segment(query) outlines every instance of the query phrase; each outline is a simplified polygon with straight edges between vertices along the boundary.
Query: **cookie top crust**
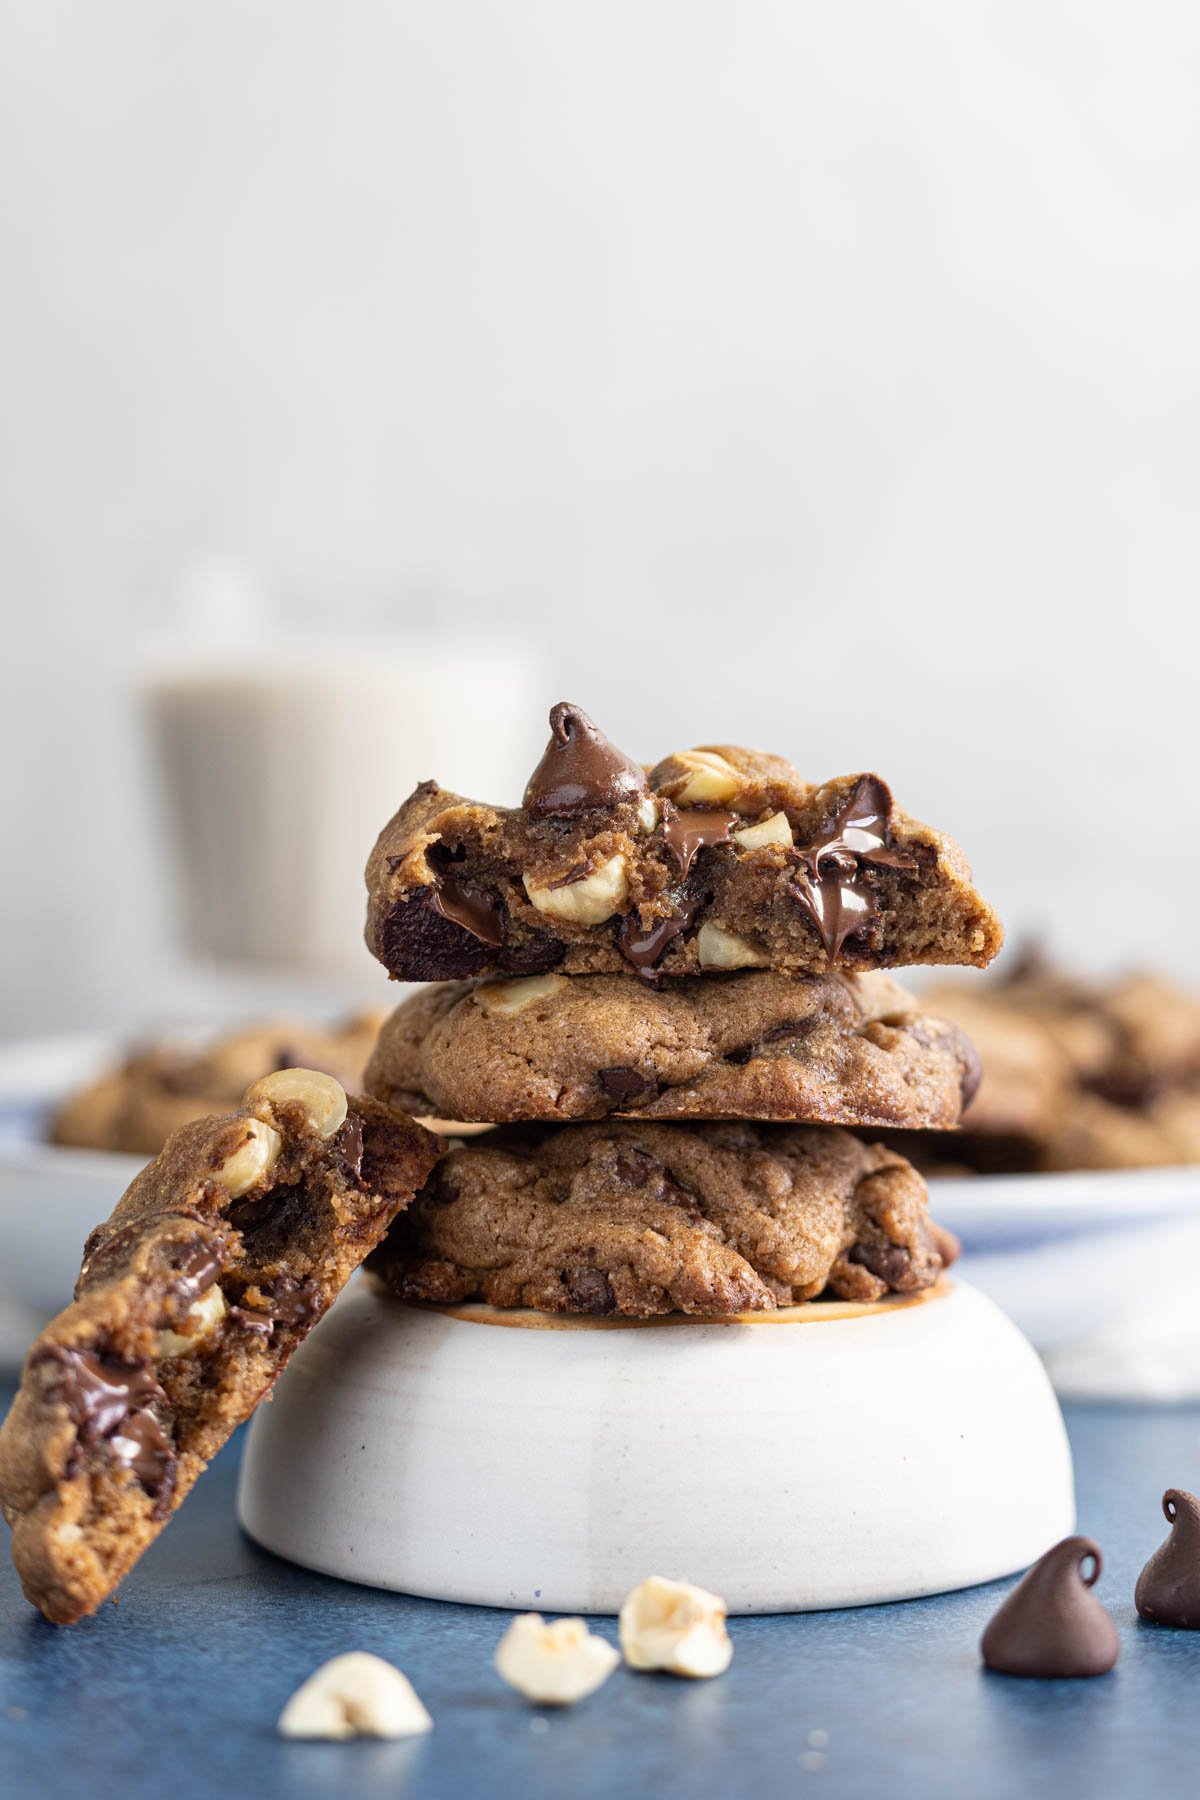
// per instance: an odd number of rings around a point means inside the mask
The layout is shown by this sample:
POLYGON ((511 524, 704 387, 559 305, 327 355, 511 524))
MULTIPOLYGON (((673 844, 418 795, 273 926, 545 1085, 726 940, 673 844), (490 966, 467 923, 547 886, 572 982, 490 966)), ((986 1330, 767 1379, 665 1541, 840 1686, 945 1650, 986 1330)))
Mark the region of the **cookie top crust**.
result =
POLYGON ((520 977, 507 982, 435 984, 416 991, 386 1022, 366 1074, 366 1088, 379 1099, 410 1111, 463 1121, 582 1120, 608 1117, 742 1119, 944 1129, 956 1126, 978 1080, 978 1063, 967 1036, 956 1025, 924 1015, 913 998, 884 972, 795 978, 756 970, 653 987, 616 975, 520 977))
POLYGON ((887 784, 876 774, 857 774, 814 785, 777 755, 720 744, 674 754, 644 774, 578 709, 564 702, 552 711, 552 740, 519 808, 491 807, 422 782, 383 830, 367 863, 367 945, 395 978, 418 981, 468 978, 489 973, 636 973, 648 979, 752 966, 793 974, 923 963, 987 964, 1002 942, 1000 922, 973 887, 970 871, 957 844, 896 808, 887 784))
POLYGON ((26 1359, 20 1389, 0 1433, 0 1506, 13 1531, 13 1555, 26 1595, 52 1622, 69 1623, 99 1607, 157 1535, 216 1451, 266 1394, 292 1353, 430 1172, 444 1144, 411 1120, 368 1098, 348 1101, 339 1083, 316 1071, 285 1069, 253 1085, 238 1112, 191 1122, 174 1135, 88 1240, 74 1301, 38 1335, 26 1359))
POLYGON ((361 1090, 362 1073, 385 1015, 366 1010, 328 1027, 286 1018, 245 1025, 196 1048, 169 1041, 145 1044, 63 1101, 50 1120, 47 1136, 58 1145, 154 1156, 172 1133, 190 1121, 236 1107, 246 1087, 272 1072, 298 1065, 332 1075, 349 1093, 361 1090))
POLYGON ((931 1286, 956 1253, 955 1241, 928 1221, 925 1182, 899 1155, 836 1129, 722 1124, 649 1124, 640 1122, 551 1127, 505 1127, 450 1151, 407 1213, 398 1220, 368 1264, 392 1291, 404 1299, 449 1303, 477 1297, 497 1306, 640 1317, 675 1311, 711 1317, 794 1304, 826 1294, 856 1301, 931 1286))

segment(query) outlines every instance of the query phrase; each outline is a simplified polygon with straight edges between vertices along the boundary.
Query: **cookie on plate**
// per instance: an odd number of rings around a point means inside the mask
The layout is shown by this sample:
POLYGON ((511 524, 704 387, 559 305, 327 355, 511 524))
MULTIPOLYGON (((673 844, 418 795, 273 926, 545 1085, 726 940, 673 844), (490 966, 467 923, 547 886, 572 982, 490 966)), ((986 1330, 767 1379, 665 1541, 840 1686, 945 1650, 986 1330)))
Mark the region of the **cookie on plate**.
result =
POLYGON ((617 1116, 822 1122, 857 1126, 954 1127, 978 1080, 978 1063, 968 1038, 957 1026, 923 1014, 913 999, 883 972, 791 978, 764 970, 668 984, 656 989, 619 975, 524 977, 505 982, 431 984, 403 1003, 385 1024, 364 1078, 368 1093, 409 1111, 468 1121, 583 1120, 617 1116))
POLYGON ((273 1071, 301 1065, 331 1075, 350 1093, 362 1089, 362 1073, 384 1015, 363 1011, 334 1026, 322 1027, 287 1019, 246 1026, 195 1049, 172 1043, 153 1044, 132 1052, 119 1067, 111 1069, 65 1100, 50 1119, 48 1139, 59 1145, 151 1156, 158 1152, 171 1134, 190 1121, 237 1105, 247 1086, 273 1071))
POLYGON ((530 1307, 550 1312, 641 1317, 677 1311, 708 1317, 769 1310, 826 1295, 865 1302, 930 1287, 957 1252, 952 1238, 928 1221, 925 1182, 900 1156, 832 1127, 608 1123, 546 1127, 506 1126, 449 1152, 408 1211, 398 1219, 368 1264, 401 1299, 449 1303, 479 1297, 498 1307, 530 1307))
POLYGON ((13 1555, 26 1595, 52 1622, 69 1623, 98 1608, 152 1542, 217 1450, 269 1390, 290 1356, 430 1172, 443 1146, 440 1140, 372 1099, 347 1100, 341 1085, 321 1072, 293 1069, 274 1073, 249 1088, 240 1111, 187 1124, 135 1180, 110 1217, 89 1239, 74 1301, 37 1338, 26 1360, 20 1389, 0 1433, 0 1505, 13 1531, 13 1555))
POLYGON ((424 981, 504 974, 635 972, 647 978, 758 966, 792 974, 922 963, 985 965, 1001 946, 1000 922, 976 891, 958 845, 897 809, 883 779, 864 773, 813 785, 780 757, 732 746, 710 746, 669 756, 647 773, 613 746, 579 708, 563 702, 551 711, 551 740, 518 809, 483 805, 423 782, 384 829, 369 859, 367 945, 395 978, 424 981))

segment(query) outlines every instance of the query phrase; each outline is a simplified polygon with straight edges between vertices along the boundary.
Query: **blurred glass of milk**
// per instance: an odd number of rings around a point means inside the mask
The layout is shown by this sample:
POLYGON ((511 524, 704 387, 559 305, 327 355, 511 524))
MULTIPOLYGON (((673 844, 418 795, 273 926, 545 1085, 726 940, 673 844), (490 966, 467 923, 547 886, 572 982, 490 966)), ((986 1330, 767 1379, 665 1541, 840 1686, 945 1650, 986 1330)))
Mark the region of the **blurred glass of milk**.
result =
POLYGON ((227 962, 269 964, 316 976, 374 969, 362 940, 365 906, 363 868, 378 832, 420 780, 431 777, 457 792, 515 804, 543 746, 550 698, 522 648, 473 638, 448 641, 296 633, 269 617, 252 583, 234 568, 206 570, 189 591, 188 621, 177 641, 146 656, 140 681, 174 866, 176 911, 184 947, 195 956, 227 962))

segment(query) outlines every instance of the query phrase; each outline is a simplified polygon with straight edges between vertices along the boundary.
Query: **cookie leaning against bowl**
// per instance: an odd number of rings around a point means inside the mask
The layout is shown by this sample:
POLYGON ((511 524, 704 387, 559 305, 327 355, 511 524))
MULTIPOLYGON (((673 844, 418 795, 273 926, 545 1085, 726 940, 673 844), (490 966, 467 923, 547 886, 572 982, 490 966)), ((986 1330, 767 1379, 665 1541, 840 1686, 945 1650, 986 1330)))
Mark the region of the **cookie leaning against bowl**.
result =
POLYGON ((450 1151, 367 1264, 402 1300, 452 1303, 478 1297, 497 1307, 523 1306, 554 1312, 642 1317, 678 1311, 712 1319, 828 1297, 867 1302, 929 1288, 957 1255, 957 1242, 928 1218, 926 1183, 902 1157, 836 1128, 740 1124, 610 1123, 504 1127, 450 1151))
POLYGON ((669 756, 647 774, 609 742, 581 709, 563 702, 551 710, 551 740, 518 809, 484 805, 423 782, 380 834, 367 865, 367 945, 395 978, 416 982, 495 974, 636 972, 646 979, 759 966, 792 975, 922 963, 987 965, 1001 945, 1000 921, 974 888, 967 862, 954 841, 903 813, 878 774, 857 774, 811 784, 781 757, 732 745, 709 746, 669 756))
POLYGON ((192 1122, 174 1135, 89 1240, 75 1299, 37 1338, 26 1360, 21 1387, 0 1433, 0 1503, 13 1532, 13 1556, 27 1598, 55 1623, 70 1623, 96 1610, 152 1542, 218 1449, 264 1397, 298 1345, 426 1178, 444 1146, 438 1138, 371 1099, 348 1100, 339 1083, 315 1071, 292 1069, 269 1075, 248 1089, 240 1112, 192 1122))
POLYGON ((526 977, 507 982, 434 984, 419 990, 386 1021, 363 1081, 375 1098, 418 1114, 468 1121, 577 1120, 616 1116, 797 1121, 875 1128, 953 1128, 978 1085, 979 1064, 968 1037, 954 1024, 924 1015, 915 1000, 883 972, 793 978, 763 971, 676 982, 657 989, 618 975, 526 977))

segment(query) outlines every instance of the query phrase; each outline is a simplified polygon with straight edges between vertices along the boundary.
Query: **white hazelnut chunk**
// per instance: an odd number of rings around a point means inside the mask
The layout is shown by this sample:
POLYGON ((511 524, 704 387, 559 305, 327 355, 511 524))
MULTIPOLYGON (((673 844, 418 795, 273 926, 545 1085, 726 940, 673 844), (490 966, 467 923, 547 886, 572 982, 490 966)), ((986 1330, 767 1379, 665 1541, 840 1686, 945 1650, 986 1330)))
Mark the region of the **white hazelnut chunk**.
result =
POLYGON ((429 1732, 433 1721, 406 1677, 391 1664, 371 1653, 355 1652, 332 1658, 307 1679, 289 1700, 277 1724, 282 1736, 297 1738, 344 1739, 364 1736, 393 1739, 429 1732))
POLYGON ((245 1136, 214 1172, 214 1178, 226 1188, 232 1198, 241 1197, 265 1177, 278 1158, 282 1147, 282 1138, 273 1126, 257 1118, 244 1120, 245 1136))
POLYGON ((539 1613, 530 1613, 516 1617, 500 1641, 495 1654, 495 1666, 504 1680, 538 1705, 571 1705, 594 1691, 607 1679, 621 1659, 617 1650, 604 1639, 590 1633, 582 1618, 566 1618, 547 1624, 539 1613))
POLYGON ((779 811, 767 819, 733 833, 734 841, 745 849, 752 850, 771 845, 792 846, 794 842, 792 830, 785 814, 779 811))
POLYGON ((705 968, 728 969, 767 966, 768 958, 745 938, 729 932, 711 922, 705 922, 697 934, 697 948, 701 966, 705 968))
POLYGON ((546 998, 567 986, 566 977, 548 974, 517 979, 512 981, 487 983, 474 991, 472 1001, 486 1017, 508 1017, 520 1012, 535 1001, 546 998))
POLYGON ((660 818, 660 809, 658 801, 654 795, 647 795, 638 803, 637 812, 639 827, 643 834, 649 835, 656 829, 660 818))
POLYGON ((696 1678, 710 1678, 726 1671, 734 1650, 726 1629, 726 1605, 718 1596, 690 1584, 653 1576, 632 1590, 622 1605, 619 1617, 620 1642, 627 1662, 637 1670, 660 1670, 696 1678))
POLYGON ((694 750, 675 754, 670 760, 686 772, 682 780, 674 777, 669 784, 672 799, 680 806, 723 806, 733 801, 741 790, 742 780, 738 773, 726 759, 712 751, 694 750))
POLYGON ((215 1283, 189 1307, 182 1322, 189 1328, 184 1333, 166 1329, 159 1332, 156 1343, 156 1355, 161 1358, 181 1355, 196 1346, 214 1331, 226 1313, 226 1304, 221 1288, 215 1283))
POLYGON ((243 1103, 248 1110, 260 1108, 271 1110, 284 1105, 297 1105, 303 1110, 317 1135, 325 1139, 332 1137, 340 1128, 347 1116, 347 1098, 344 1090, 336 1079, 322 1072, 304 1068, 291 1068, 272 1073, 256 1082, 247 1090, 243 1103))
POLYGON ((580 879, 563 886, 531 885, 528 877, 523 878, 529 900, 537 910, 564 921, 585 925, 598 924, 613 915, 628 897, 625 855, 617 854, 580 879))

